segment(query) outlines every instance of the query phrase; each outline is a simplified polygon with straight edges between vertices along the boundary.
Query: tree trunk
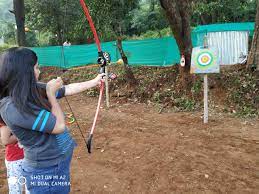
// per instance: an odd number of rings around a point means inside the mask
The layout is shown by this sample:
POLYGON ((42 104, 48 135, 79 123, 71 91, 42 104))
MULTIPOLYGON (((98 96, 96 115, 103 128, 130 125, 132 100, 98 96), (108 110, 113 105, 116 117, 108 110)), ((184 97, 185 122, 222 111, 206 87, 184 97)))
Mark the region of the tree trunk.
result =
POLYGON ((248 58, 247 64, 247 68, 253 68, 253 66, 256 67, 257 71, 259 71, 259 2, 258 0, 257 7, 257 12, 255 20, 255 29, 252 43, 248 58))
POLYGON ((201 19, 201 23, 202 25, 206 25, 207 23, 204 15, 201 15, 200 18, 201 19))
POLYGON ((182 55, 184 55, 185 59, 185 66, 183 67, 179 66, 180 69, 181 79, 184 88, 185 88, 189 85, 188 82, 190 81, 189 76, 190 78, 190 70, 191 60, 192 46, 191 33, 190 20, 191 22, 190 9, 191 11, 190 2, 187 0, 180 0, 182 1, 174 0, 160 0, 160 3, 165 12, 175 39, 179 48, 181 56, 182 55))
POLYGON ((62 29, 62 24, 59 22, 62 21, 62 17, 61 19, 59 14, 58 16, 58 12, 56 10, 54 17, 55 15, 54 19, 55 18, 57 22, 57 33, 56 31, 57 35, 57 39, 58 45, 61 45, 62 47, 64 40, 65 42, 63 35, 64 37, 64 29, 62 29))
POLYGON ((58 45, 62 45, 61 46, 63 45, 63 41, 65 41, 63 39, 62 30, 60 26, 61 25, 58 25, 57 30, 57 39, 58 45))
POLYGON ((25 26, 24 24, 25 22, 24 3, 24 0, 13 0, 14 12, 16 21, 17 31, 17 42, 18 46, 26 46, 25 26))
POLYGON ((121 56, 124 63, 124 67, 126 74, 126 79, 129 84, 130 87, 135 87, 138 83, 130 67, 129 66, 127 57, 124 52, 122 46, 122 41, 120 37, 118 37, 117 40, 117 46, 119 50, 121 56))

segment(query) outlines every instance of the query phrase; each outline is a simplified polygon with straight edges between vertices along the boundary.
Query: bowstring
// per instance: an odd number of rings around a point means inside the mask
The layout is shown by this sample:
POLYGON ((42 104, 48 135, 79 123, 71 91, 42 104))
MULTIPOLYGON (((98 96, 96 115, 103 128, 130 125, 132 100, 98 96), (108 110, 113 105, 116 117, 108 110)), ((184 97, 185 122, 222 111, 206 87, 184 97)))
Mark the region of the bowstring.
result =
MULTIPOLYGON (((86 146, 87 146, 87 142, 83 134, 83 132, 74 113, 74 112, 66 96, 64 96, 67 104, 69 108, 69 109, 73 116, 75 120, 76 125, 79 130, 82 137, 86 146)), ((63 24, 62 39, 62 44, 64 41, 65 30, 67 32, 66 20, 67 14, 67 10, 68 0, 66 0, 65 9, 65 15, 63 24)), ((63 43, 62 46, 62 51, 64 64, 66 67, 65 63, 64 48, 63 43)), ((61 63, 60 65, 60 70, 61 68, 61 63)), ((64 73, 63 71, 62 75, 64 73)))

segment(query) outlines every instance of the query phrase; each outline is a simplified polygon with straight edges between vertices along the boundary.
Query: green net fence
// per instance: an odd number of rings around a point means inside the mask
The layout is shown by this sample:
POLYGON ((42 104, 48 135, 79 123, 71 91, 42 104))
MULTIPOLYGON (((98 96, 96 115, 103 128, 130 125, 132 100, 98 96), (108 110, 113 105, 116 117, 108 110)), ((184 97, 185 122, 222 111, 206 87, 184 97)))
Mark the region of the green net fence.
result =
MULTIPOLYGON (((125 52, 131 66, 170 66, 180 62, 180 55, 178 47, 174 38, 172 37, 164 37, 166 38, 155 39, 137 40, 123 41, 123 48, 125 52)), ((34 50, 37 54, 39 59, 39 64, 42 66, 53 66, 61 68, 71 68, 77 66, 83 66, 97 63, 96 62, 97 56, 97 49, 95 44, 90 44, 86 45, 57 46, 45 47, 34 47, 30 49, 34 50)), ((203 26, 199 26, 193 30, 192 35, 192 40, 193 46, 201 46, 202 42, 197 40, 203 40, 203 36, 209 32, 222 31, 249 31, 252 36, 254 28, 254 23, 252 22, 250 23, 239 23, 217 24, 203 26)), ((106 42, 102 43, 102 50, 110 53, 111 57, 114 62, 118 60, 120 56, 119 52, 116 46, 116 41, 106 42)))

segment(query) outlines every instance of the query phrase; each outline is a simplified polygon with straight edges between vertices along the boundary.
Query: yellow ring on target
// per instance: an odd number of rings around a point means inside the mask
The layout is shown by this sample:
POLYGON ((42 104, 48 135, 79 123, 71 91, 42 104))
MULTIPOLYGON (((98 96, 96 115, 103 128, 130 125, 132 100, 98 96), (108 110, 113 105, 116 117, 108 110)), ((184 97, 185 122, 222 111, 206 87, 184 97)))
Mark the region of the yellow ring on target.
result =
POLYGON ((207 68, 214 63, 214 58, 212 54, 213 53, 211 53, 207 51, 202 51, 204 52, 199 53, 195 56, 196 60, 196 64, 201 68, 205 69, 207 68))
POLYGON ((207 63, 209 61, 209 57, 205 55, 206 56, 202 56, 201 61, 203 63, 207 63))

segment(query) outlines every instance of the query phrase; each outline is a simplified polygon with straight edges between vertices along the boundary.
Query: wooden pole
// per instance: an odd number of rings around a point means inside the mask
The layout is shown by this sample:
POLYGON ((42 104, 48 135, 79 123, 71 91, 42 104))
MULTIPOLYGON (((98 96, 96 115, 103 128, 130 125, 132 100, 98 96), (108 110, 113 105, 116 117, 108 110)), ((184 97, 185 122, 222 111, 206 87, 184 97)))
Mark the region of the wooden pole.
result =
POLYGON ((106 92, 106 105, 108 109, 110 107, 109 96, 109 92, 108 77, 109 73, 108 70, 108 66, 105 66, 105 70, 106 74, 105 78, 106 92))
MULTIPOLYGON (((208 122, 208 75, 206 74, 204 74, 204 124, 207 124, 208 122)), ((204 36, 204 40, 203 45, 204 43, 204 48, 208 48, 208 39, 207 35, 204 36)))
POLYGON ((61 59, 62 60, 60 65, 60 69, 65 69, 65 58, 64 47, 65 46, 61 45, 61 56, 62 54, 61 59))
POLYGON ((208 75, 206 74, 204 74, 204 124, 207 124, 208 122, 208 75))

